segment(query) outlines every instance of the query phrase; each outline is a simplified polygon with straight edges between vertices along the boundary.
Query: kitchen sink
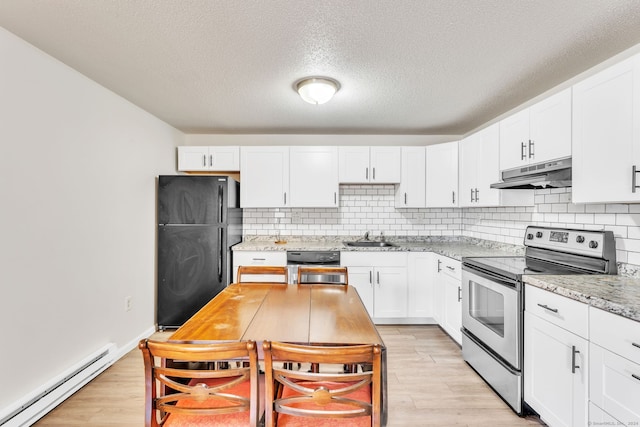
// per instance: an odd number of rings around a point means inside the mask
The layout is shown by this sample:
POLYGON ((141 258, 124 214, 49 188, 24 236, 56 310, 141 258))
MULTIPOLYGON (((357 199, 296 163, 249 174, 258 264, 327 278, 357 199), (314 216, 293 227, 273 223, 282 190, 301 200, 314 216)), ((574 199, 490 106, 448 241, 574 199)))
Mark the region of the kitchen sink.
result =
POLYGON ((353 247, 393 247, 397 245, 388 242, 374 241, 345 241, 342 243, 346 246, 353 247))

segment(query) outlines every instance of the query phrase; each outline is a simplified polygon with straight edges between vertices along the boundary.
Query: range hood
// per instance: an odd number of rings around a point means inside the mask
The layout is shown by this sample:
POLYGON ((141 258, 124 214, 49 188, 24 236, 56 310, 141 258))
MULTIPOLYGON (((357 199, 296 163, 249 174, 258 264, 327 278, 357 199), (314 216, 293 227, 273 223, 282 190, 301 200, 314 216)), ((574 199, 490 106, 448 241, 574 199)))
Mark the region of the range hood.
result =
POLYGON ((490 185, 491 188, 504 189, 522 189, 545 188, 553 188, 572 187, 572 177, 571 170, 572 160, 570 156, 562 159, 525 166, 507 170, 501 171, 502 181, 490 185))

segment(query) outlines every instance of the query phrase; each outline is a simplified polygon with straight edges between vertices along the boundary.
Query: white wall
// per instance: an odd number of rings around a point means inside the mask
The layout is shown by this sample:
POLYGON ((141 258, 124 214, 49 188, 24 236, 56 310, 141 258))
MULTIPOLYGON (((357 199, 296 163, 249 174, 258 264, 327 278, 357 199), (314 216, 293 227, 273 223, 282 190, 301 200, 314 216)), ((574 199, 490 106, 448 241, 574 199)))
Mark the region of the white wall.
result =
POLYGON ((115 342, 120 349, 126 349, 155 324, 155 176, 164 173, 175 173, 175 147, 185 143, 183 134, 6 31, 0 27, 0 222, 0 324, 4 325, 0 349, 0 408, 12 403, 108 342, 115 342), (128 295, 134 299, 132 311, 124 311, 124 298, 128 295))

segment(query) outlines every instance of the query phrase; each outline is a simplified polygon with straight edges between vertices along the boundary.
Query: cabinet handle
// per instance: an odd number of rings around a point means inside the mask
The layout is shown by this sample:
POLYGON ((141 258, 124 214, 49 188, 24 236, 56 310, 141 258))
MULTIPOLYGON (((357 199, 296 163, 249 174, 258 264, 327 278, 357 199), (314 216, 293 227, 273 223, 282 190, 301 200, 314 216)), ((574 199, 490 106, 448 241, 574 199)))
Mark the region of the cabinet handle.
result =
POLYGON ((632 168, 632 192, 635 193, 636 193, 636 189, 640 188, 637 184, 637 173, 639 173, 640 171, 638 171, 636 165, 633 165, 632 168))
POLYGON ((574 346, 572 346, 572 373, 575 373, 575 370, 580 368, 580 366, 577 366, 576 363, 576 354, 578 354, 581 352, 575 349, 577 348, 574 346))
POLYGON ((370 284, 373 284, 373 280, 372 271, 370 271, 369 274, 369 280, 370 284))
POLYGON ((405 191, 404 196, 404 203, 406 206, 407 202, 407 194, 405 191))
POLYGON ((212 167, 213 163, 213 155, 209 155, 209 166, 212 167))
POLYGON ((528 154, 529 159, 531 159, 535 157, 534 146, 535 144, 533 140, 529 140, 528 146, 529 152, 529 156, 528 154))
POLYGON ((375 274, 377 274, 377 284, 380 284, 380 276, 379 271, 375 274))
POLYGON ((478 202, 479 202, 479 191, 476 187, 475 192, 475 201, 478 202))
POLYGON ((451 266, 445 266, 451 271, 455 271, 455 268, 451 266))
POLYGON ((284 205, 288 204, 287 203, 287 194, 285 191, 284 196, 284 205))
POLYGON ((374 166, 372 169, 372 179, 374 180, 376 179, 375 174, 375 170, 376 170, 374 166))
POLYGON ((521 142, 521 160, 525 160, 526 159, 525 148, 525 143, 523 142, 521 142))
POLYGON ((267 259, 265 258, 252 258, 253 261, 264 261, 267 259))
POLYGON ((369 168, 367 168, 369 167, 365 168, 365 177, 367 181, 369 178, 369 168))
POLYGON ((545 309, 554 313, 558 313, 558 309, 551 308, 546 305, 540 304, 538 303, 537 305, 545 309))
POLYGON ((203 167, 206 167, 206 155, 203 154, 203 167))
POLYGON ((455 204, 455 191, 452 191, 452 203, 455 204))
POLYGON ((474 200, 474 190, 472 187, 471 189, 470 192, 471 190, 470 202, 473 202, 474 200))
POLYGON ((633 374, 630 375, 635 379, 640 381, 640 376, 633 374))
POLYGON ((638 344, 634 342, 632 342, 632 346, 639 348, 640 348, 640 344, 638 344))
POLYGON ((334 192, 334 204, 337 204, 337 194, 338 193, 334 192))
POLYGON ((458 290, 458 302, 462 301, 461 300, 461 288, 459 285, 458 290))
POLYGON ((440 272, 441 270, 441 266, 440 268, 442 261, 438 259, 437 262, 437 272, 440 272))

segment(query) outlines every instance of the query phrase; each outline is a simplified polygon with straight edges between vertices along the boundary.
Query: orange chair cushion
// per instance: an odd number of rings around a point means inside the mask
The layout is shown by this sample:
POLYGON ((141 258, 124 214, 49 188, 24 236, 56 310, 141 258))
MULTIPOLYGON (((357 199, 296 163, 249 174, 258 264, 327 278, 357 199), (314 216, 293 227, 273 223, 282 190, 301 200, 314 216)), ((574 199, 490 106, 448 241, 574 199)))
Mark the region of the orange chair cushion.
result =
MULTIPOLYGON (((277 425, 280 427, 284 426, 289 427, 371 427, 371 417, 367 416, 348 418, 320 418, 314 417, 294 416, 286 414, 277 414, 277 425)), ((354 408, 354 406, 337 403, 331 403, 322 407, 309 401, 309 403, 291 404, 286 406, 308 409, 341 410, 354 408)), ((371 403, 371 390, 370 385, 361 388, 347 395, 341 396, 352 399, 371 403)), ((300 384, 306 387, 313 389, 323 386, 329 389, 333 389, 345 387, 349 383, 323 382, 301 382, 300 384)), ((283 398, 299 395, 300 394, 290 388, 285 386, 282 395, 283 398)))
MULTIPOLYGON (((233 427, 242 426, 250 426, 250 415, 248 411, 229 414, 211 415, 193 415, 171 414, 165 423, 163 427, 194 427, 217 426, 233 427)), ((191 399, 183 399, 177 403, 177 406, 187 408, 201 408, 227 406, 230 402, 223 399, 208 399, 201 402, 191 399)), ((224 391, 226 393, 250 398, 250 381, 248 380, 224 391)), ((198 383, 204 383, 211 387, 229 381, 229 379, 194 379, 190 381, 190 385, 194 385, 198 383)), ((262 414, 264 406, 263 396, 264 386, 263 388, 264 380, 261 375, 259 389, 260 393, 259 414, 262 414)))

